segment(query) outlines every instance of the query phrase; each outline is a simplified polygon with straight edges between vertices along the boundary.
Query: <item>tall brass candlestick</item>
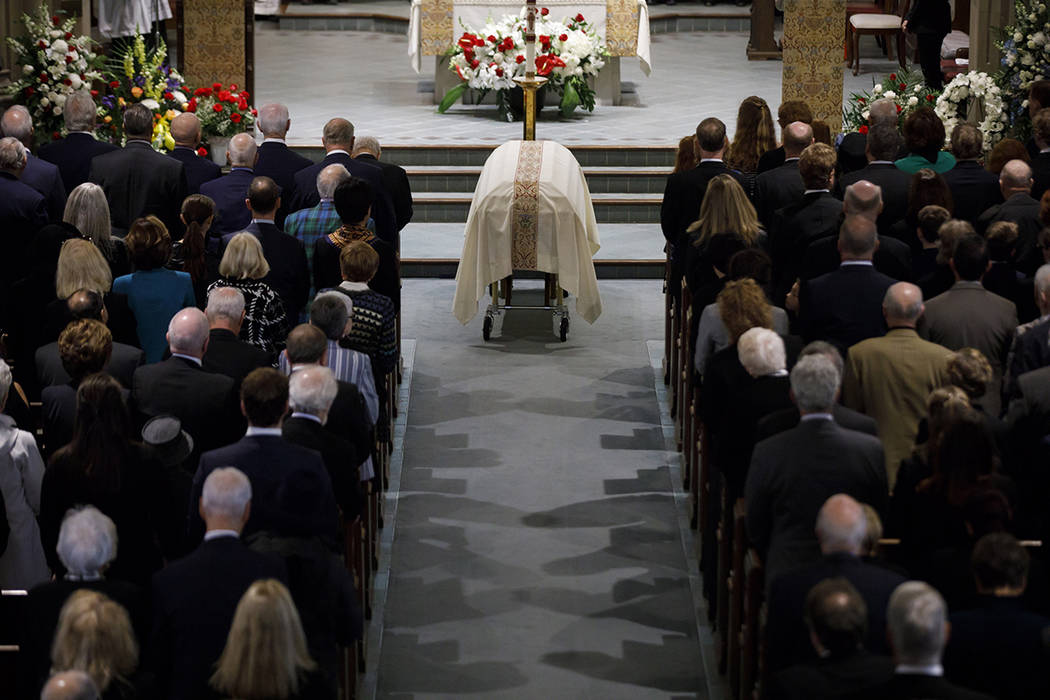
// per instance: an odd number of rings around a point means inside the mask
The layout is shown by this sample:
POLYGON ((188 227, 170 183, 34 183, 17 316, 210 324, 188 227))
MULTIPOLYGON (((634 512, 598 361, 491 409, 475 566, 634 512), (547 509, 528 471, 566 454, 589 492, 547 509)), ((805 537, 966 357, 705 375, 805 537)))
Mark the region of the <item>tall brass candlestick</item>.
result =
POLYGON ((536 91, 547 82, 547 78, 535 76, 535 30, 536 0, 526 0, 526 18, 527 22, 525 39, 526 43, 526 72, 524 77, 516 77, 515 81, 522 87, 524 94, 524 132, 523 139, 528 141, 535 140, 536 104, 536 91))

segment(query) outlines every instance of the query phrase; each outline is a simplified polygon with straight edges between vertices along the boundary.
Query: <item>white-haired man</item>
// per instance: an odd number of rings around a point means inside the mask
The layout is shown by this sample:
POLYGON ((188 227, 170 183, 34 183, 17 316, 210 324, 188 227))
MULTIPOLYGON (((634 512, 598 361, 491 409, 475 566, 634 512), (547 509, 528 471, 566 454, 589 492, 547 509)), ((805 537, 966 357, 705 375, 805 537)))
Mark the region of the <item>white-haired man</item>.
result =
POLYGON ((380 168, 384 182, 391 197, 396 217, 398 230, 402 230, 411 220, 413 215, 413 204, 410 183, 405 169, 398 165, 380 160, 382 152, 379 140, 372 136, 360 136, 355 139, 353 154, 353 158, 380 168))
MULTIPOLYGON (((258 149, 258 158, 255 168, 256 175, 271 177, 281 189, 282 204, 277 214, 276 220, 278 227, 286 230, 286 218, 291 211, 290 207, 294 199, 294 177, 296 172, 312 165, 312 161, 290 149, 284 140, 291 124, 288 108, 281 103, 268 103, 259 108, 256 124, 263 136, 263 140, 258 149)), ((311 247, 307 247, 308 255, 311 247)))
POLYGON ((26 166, 27 154, 24 144, 12 137, 5 137, 0 140, 0 221, 4 222, 4 234, 0 242, 0 323, 10 326, 10 311, 7 307, 12 303, 10 291, 13 282, 24 276, 22 270, 28 245, 38 230, 49 222, 45 197, 19 179, 26 166))
POLYGON ((96 156, 118 150, 113 144, 99 140, 95 136, 97 106, 89 90, 83 89, 69 95, 63 108, 63 117, 67 135, 59 139, 46 143, 39 148, 40 158, 56 165, 59 169, 67 194, 79 185, 89 180, 91 160, 96 156))
POLYGON ((249 188, 255 176, 254 172, 257 156, 257 147, 252 136, 246 133, 240 133, 231 138, 227 151, 227 159, 232 169, 228 174, 200 185, 200 193, 209 197, 215 202, 215 221, 212 229, 219 234, 232 234, 242 231, 251 223, 252 215, 246 204, 249 188))
POLYGON ((846 494, 879 510, 886 505, 888 492, 883 452, 879 440, 869 435, 844 429, 836 424, 831 413, 839 389, 839 371, 826 355, 810 355, 799 360, 790 373, 791 394, 799 408, 801 419, 797 427, 774 436, 756 445, 753 452, 745 489, 749 537, 763 558, 768 583, 793 567, 819 560, 821 550, 813 528, 818 513, 827 500, 835 494, 846 494))
MULTIPOLYGON (((315 206, 293 212, 285 220, 285 232, 294 237, 303 244, 310 268, 312 271, 315 242, 320 238, 328 235, 339 229, 342 223, 334 205, 333 198, 335 190, 342 183, 350 180, 351 175, 344 165, 337 163, 324 167, 317 175, 315 184, 320 197, 319 201, 315 206)), ((311 297, 316 291, 311 288, 311 297)))
POLYGON ((1031 167, 1022 160, 1011 160, 1004 166, 999 179, 1003 202, 990 207, 979 216, 976 227, 978 233, 984 234, 989 224, 998 221, 1011 221, 1018 225, 1015 264, 1019 271, 1030 277, 1043 262, 1042 252, 1038 247, 1038 236, 1043 226, 1040 216, 1040 202, 1031 196, 1033 181, 1031 167))
POLYGON ((198 151, 202 136, 201 123, 196 114, 191 112, 180 113, 171 121, 170 130, 176 146, 168 155, 184 164, 187 180, 187 194, 197 194, 204 183, 217 179, 222 175, 220 166, 209 158, 203 157, 198 151))
POLYGON ((27 164, 20 178, 22 182, 41 193, 45 198, 50 220, 53 222, 62 221, 67 193, 59 170, 57 166, 32 154, 34 131, 31 114, 24 105, 14 105, 6 110, 0 120, 0 131, 3 135, 18 139, 27 149, 27 164))
POLYGON ((253 552, 239 538, 251 512, 252 486, 247 476, 236 468, 221 468, 211 472, 203 484, 198 509, 206 527, 202 544, 190 554, 154 575, 152 585, 153 622, 146 664, 158 677, 157 687, 165 689, 164 698, 186 700, 208 696, 208 680, 225 644, 230 624, 240 598, 254 581, 269 578, 287 581, 286 568, 277 556, 253 552))
POLYGON ((269 354, 260 348, 240 339, 239 335, 245 314, 245 301, 243 293, 235 287, 217 287, 209 293, 205 312, 210 328, 207 349, 202 359, 202 366, 206 371, 221 374, 234 379, 234 391, 239 390, 241 380, 254 369, 271 365, 269 354))
POLYGON ((859 592, 867 607, 868 621, 865 648, 869 651, 882 654, 888 653, 885 635, 885 612, 890 597, 896 587, 905 581, 904 577, 885 567, 865 562, 868 525, 863 506, 847 494, 837 494, 827 499, 818 513, 815 530, 822 559, 789 571, 772 581, 768 600, 767 637, 767 667, 773 671, 795 664, 816 661, 814 651, 808 642, 802 614, 808 591, 821 580, 838 577, 846 578, 859 592))

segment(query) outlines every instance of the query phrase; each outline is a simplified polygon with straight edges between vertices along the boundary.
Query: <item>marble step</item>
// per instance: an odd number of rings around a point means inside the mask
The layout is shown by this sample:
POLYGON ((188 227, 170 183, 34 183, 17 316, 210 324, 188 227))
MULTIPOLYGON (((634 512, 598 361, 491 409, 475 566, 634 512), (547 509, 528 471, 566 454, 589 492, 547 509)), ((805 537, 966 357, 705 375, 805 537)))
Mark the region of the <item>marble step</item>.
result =
MULTIPOLYGON (((660 206, 662 199, 662 193, 643 193, 633 194, 611 193, 592 193, 592 200, 597 221, 603 223, 658 224, 660 219, 660 206)), ((426 192, 413 195, 414 222, 466 223, 472 196, 471 192, 426 192)))
MULTIPOLYGON (((418 166, 481 166, 499 143, 436 143, 423 145, 383 144, 382 160, 407 168, 418 166)), ((663 144, 616 145, 606 144, 571 145, 569 149, 583 168, 602 167, 668 169, 674 166, 676 147, 663 144)), ((291 145, 293 150, 316 162, 324 158, 324 148, 319 143, 304 145, 291 145)))
MULTIPOLYGON (((640 193, 663 194, 667 178, 671 171, 671 167, 653 168, 630 168, 603 166, 592 166, 583 168, 591 194, 614 193, 633 194, 640 193)), ((411 166, 406 167, 413 193, 444 192, 473 192, 476 187, 482 168, 478 166, 411 166)))

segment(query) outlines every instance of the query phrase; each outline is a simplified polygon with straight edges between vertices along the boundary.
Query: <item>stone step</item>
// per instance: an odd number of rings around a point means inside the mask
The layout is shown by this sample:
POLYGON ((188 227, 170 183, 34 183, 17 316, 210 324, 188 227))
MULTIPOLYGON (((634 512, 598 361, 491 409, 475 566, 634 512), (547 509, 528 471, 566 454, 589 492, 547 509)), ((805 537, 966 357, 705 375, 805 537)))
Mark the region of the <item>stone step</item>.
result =
MULTIPOLYGON (((445 144, 409 145, 383 144, 382 160, 406 167, 425 166, 483 166, 490 153, 501 144, 445 144)), ((574 145, 568 147, 583 168, 599 167, 672 168, 675 160, 676 146, 662 144, 616 145, 574 145)), ((324 148, 319 144, 291 145, 293 150, 318 163, 324 157, 324 148)))
MULTIPOLYGON (((621 193, 626 194, 643 193, 662 194, 671 168, 631 168, 600 166, 583 167, 590 193, 621 193)), ((413 193, 442 192, 474 192, 482 170, 481 166, 411 166, 406 168, 413 193)))
MULTIPOLYGON (((597 223, 625 223, 650 224, 659 222, 662 194, 648 193, 629 194, 611 193, 591 193, 597 223)), ((451 223, 466 222, 473 193, 463 192, 426 192, 413 195, 414 215, 413 222, 436 222, 451 223)))
MULTIPOLYGON (((663 279, 665 275, 665 261, 641 260, 594 260, 596 278, 601 279, 663 279)), ((434 259, 403 259, 400 264, 401 278, 428 278, 455 279, 459 263, 458 258, 434 259)), ((526 271, 515 271, 515 278, 528 279, 541 279, 542 273, 530 273, 526 271)))

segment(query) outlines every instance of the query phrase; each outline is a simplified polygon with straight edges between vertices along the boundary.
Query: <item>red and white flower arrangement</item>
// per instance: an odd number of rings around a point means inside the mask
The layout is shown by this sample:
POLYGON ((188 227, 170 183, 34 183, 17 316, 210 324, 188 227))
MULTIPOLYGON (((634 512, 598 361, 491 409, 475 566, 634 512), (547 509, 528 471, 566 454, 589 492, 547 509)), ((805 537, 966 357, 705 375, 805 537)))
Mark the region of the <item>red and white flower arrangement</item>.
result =
POLYGON ((210 137, 228 138, 238 133, 249 131, 253 128, 257 110, 253 108, 249 101, 250 95, 248 91, 239 89, 238 84, 230 84, 226 86, 216 81, 211 86, 198 88, 194 90, 187 106, 187 111, 195 112, 200 120, 205 141, 210 137))

